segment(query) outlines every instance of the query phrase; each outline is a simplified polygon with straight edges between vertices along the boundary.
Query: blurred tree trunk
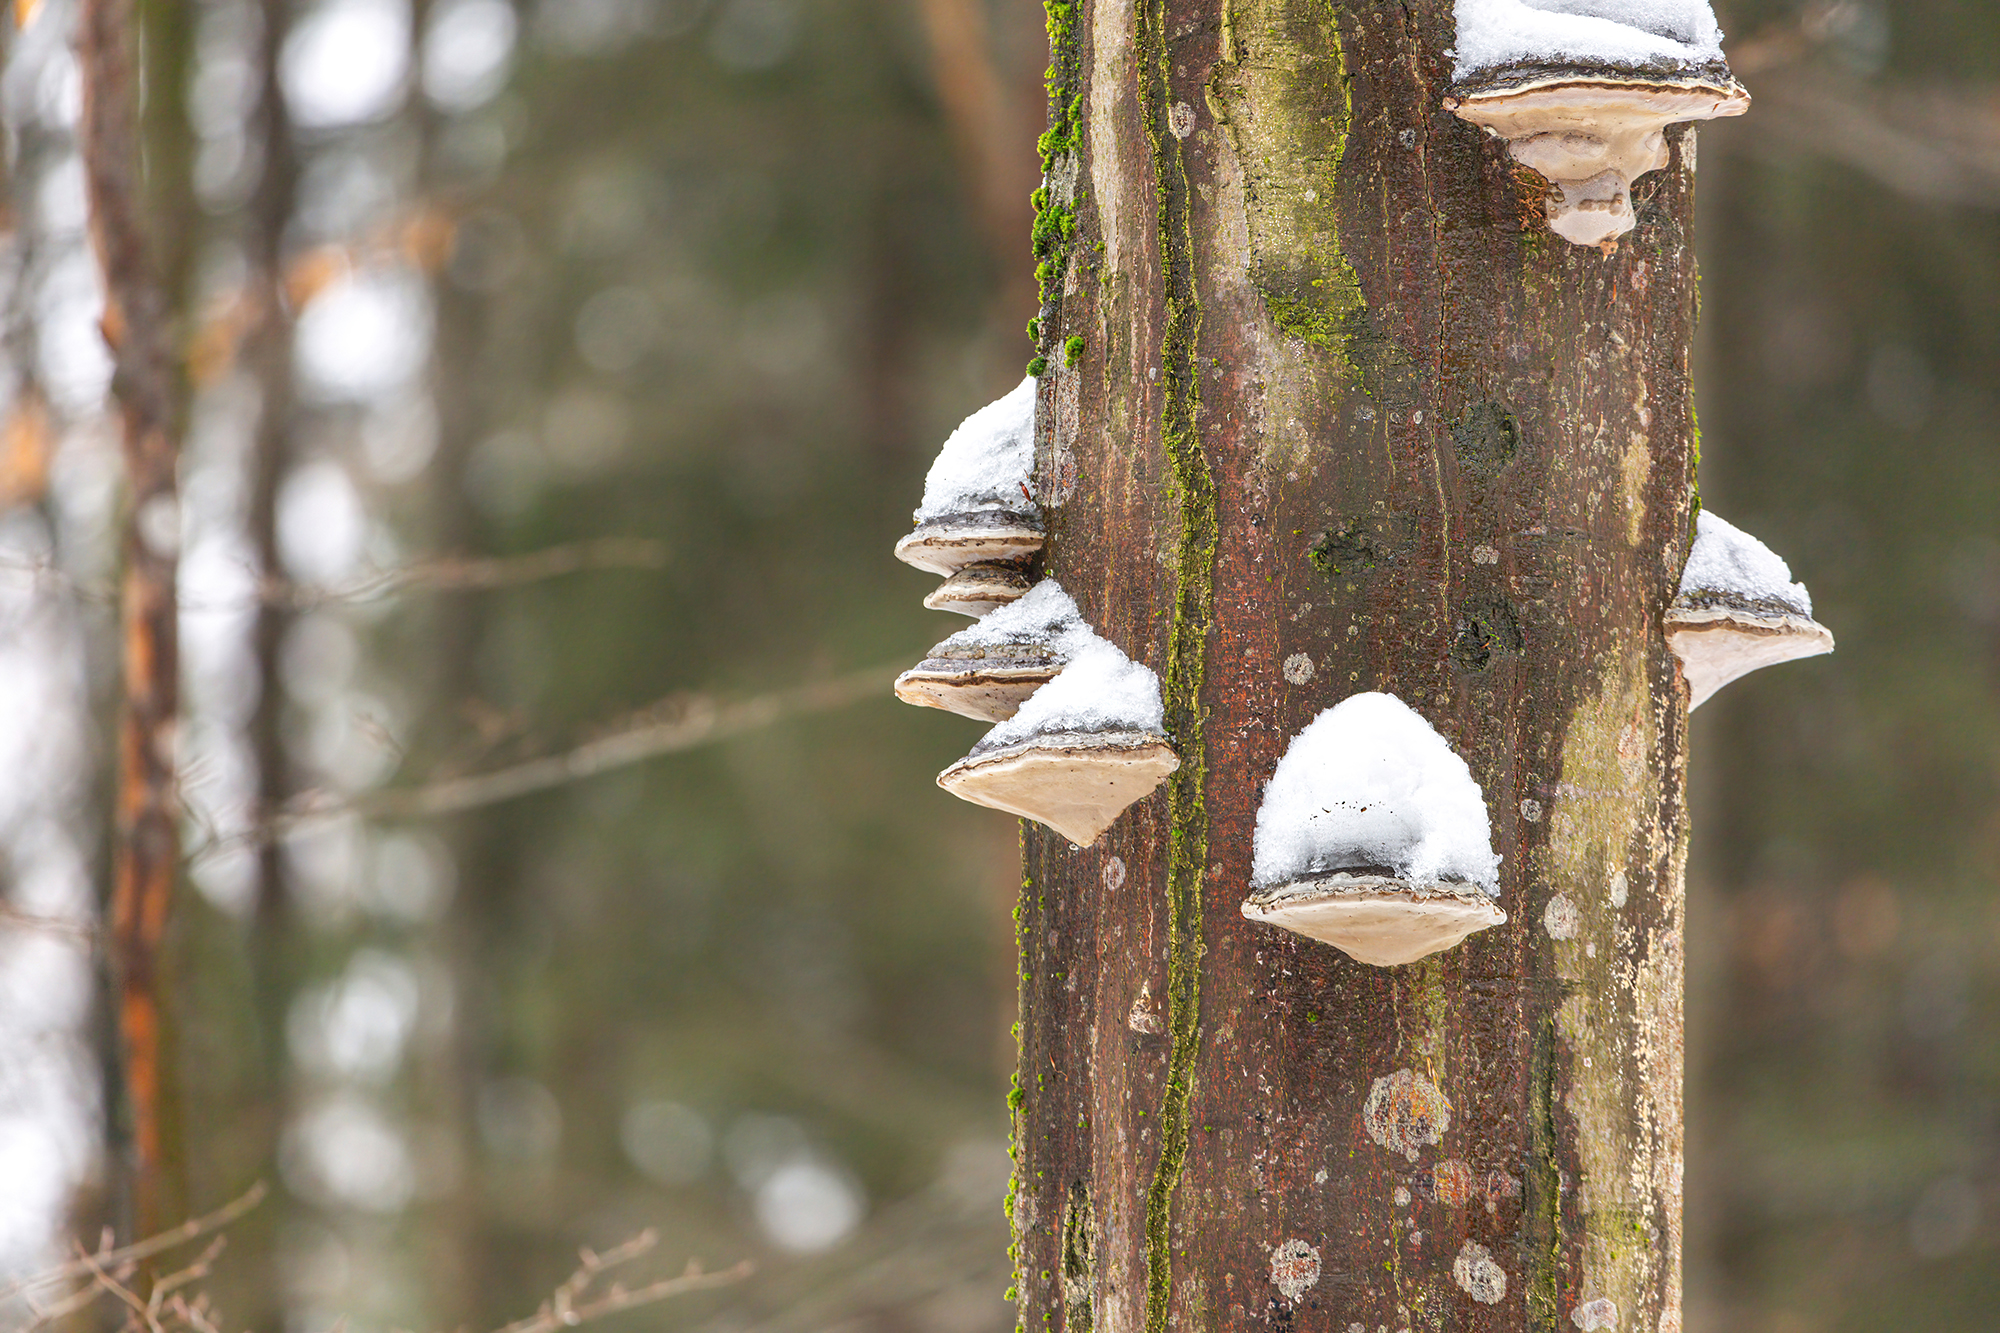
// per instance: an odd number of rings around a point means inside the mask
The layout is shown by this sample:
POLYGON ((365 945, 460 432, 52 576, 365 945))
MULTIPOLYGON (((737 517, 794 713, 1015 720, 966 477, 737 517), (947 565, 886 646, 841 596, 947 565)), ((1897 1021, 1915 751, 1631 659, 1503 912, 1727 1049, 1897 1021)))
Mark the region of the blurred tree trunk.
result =
POLYGON ((183 87, 193 20, 176 6, 136 6, 132 0, 86 0, 79 17, 78 51, 84 94, 81 142, 93 237, 106 291, 102 330, 114 360, 113 393, 121 423, 126 482, 120 596, 123 693, 117 731, 117 791, 107 953, 115 988, 117 1046, 110 1115, 120 1211, 128 1235, 152 1235, 183 1219, 187 1205, 172 1021, 172 971, 163 958, 181 869, 174 742, 180 704, 176 580, 180 520, 176 473, 185 407, 184 366, 176 344, 175 307, 193 251, 183 87), (154 92, 141 107, 140 25, 145 20, 143 83, 154 92))
POLYGON ((1045 139, 1043 464, 1054 516, 1046 563, 1100 629, 1160 671, 1182 769, 1088 851, 1031 826, 1018 920, 1022 1023, 1012 1204, 1023 1327, 1146 1333, 1240 1326, 1247 1318, 1319 1330, 1680 1328, 1684 697, 1660 628, 1690 526, 1694 434, 1687 373, 1696 299, 1690 235, 1693 140, 1673 131, 1673 162, 1637 186, 1640 227, 1614 255, 1568 245, 1545 230, 1535 181, 1517 181, 1501 148, 1444 110, 1454 26, 1447 0, 1335 7, 1299 0, 1096 2, 1077 11, 1051 3, 1053 131, 1045 139), (1488 800, 1509 923, 1419 964, 1383 969, 1242 918, 1260 793, 1290 738, 1322 709, 1364 689, 1391 691, 1429 719, 1468 761, 1488 800))

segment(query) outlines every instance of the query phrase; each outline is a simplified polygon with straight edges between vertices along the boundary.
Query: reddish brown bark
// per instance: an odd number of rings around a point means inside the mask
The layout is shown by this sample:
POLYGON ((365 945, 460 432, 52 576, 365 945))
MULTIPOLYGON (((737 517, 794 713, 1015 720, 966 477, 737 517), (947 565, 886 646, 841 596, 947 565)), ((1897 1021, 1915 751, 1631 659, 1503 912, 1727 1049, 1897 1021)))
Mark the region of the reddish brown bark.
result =
POLYGON ((178 532, 176 465, 179 450, 178 375, 170 341, 168 303, 148 252, 139 185, 139 123, 133 62, 136 27, 131 0, 85 0, 80 13, 78 48, 83 78, 82 150, 91 207, 91 226, 107 295, 102 329, 115 361, 113 385, 121 426, 127 487, 120 608, 124 690, 118 723, 116 824, 108 952, 116 986, 123 1103, 129 1135, 123 1172, 130 1224, 140 1236, 162 1231, 185 1214, 161 951, 172 909, 180 860, 174 758, 179 671, 175 585, 178 532))
POLYGON ((1692 498, 1692 142, 1674 132, 1674 162, 1637 186, 1640 228, 1611 256, 1554 239, 1500 147, 1443 109, 1453 31, 1449 0, 1331 6, 1303 0, 1086 0, 1074 20, 1080 143, 1050 166, 1052 201, 1076 211, 1046 347, 1084 339, 1073 370, 1054 357, 1040 403, 1051 536, 1045 560, 1095 625, 1162 676, 1182 771, 1085 851, 1031 826, 1019 914, 1022 1030, 1013 1205, 1023 1326, 1030 1330, 1421 1329, 1678 1329, 1684 700, 1659 624, 1684 552, 1692 498), (1487 797, 1510 922, 1419 964, 1380 969, 1242 918, 1260 793, 1290 738, 1324 708, 1362 689, 1395 692, 1464 755, 1487 797))

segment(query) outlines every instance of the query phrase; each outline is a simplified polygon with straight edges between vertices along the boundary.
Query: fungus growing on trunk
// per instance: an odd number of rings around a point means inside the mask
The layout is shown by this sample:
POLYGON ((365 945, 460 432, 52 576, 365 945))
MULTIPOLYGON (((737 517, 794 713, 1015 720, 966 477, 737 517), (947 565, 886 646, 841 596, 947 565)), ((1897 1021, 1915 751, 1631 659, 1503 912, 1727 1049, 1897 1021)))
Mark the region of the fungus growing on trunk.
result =
POLYGON ((1759 541, 1704 509, 1697 516, 1696 535, 1675 600, 1664 617, 1667 642, 1679 659, 1688 684, 1690 711, 1725 685, 1755 669, 1834 651, 1831 632, 1812 618, 1810 594, 1802 584, 1792 581, 1787 563, 1759 541))
POLYGON ((951 611, 978 618, 1019 599, 1031 586, 1025 572, 1011 565, 992 563, 979 563, 966 566, 953 574, 923 600, 927 609, 951 611))
POLYGON ((939 774, 938 784, 959 798, 1042 822, 1078 845, 1091 845, 1125 809, 1151 792, 1180 765, 1164 733, 1160 684, 1153 672, 1086 628, 1074 639, 1066 669, 1024 703, 1012 718, 997 725, 965 757, 939 774))
POLYGON ((916 529, 897 542, 895 556, 913 566, 948 577, 976 563, 1013 564, 1023 562, 1042 548, 1043 534, 1040 512, 1028 485, 1033 463, 1036 380, 1028 378, 1008 394, 969 416, 947 439, 927 476, 923 501, 914 514, 916 529))
POLYGON ((1492 850, 1485 797, 1464 762, 1423 718, 1390 693, 1362 693, 1324 711, 1292 740, 1266 788, 1255 828, 1251 896, 1242 903, 1242 915, 1332 944, 1358 961, 1380 966, 1410 962, 1454 946, 1472 933, 1508 920, 1497 904, 1499 858, 1492 850))
POLYGON ((1609 246, 1636 224, 1630 188, 1634 179, 1668 164, 1663 131, 1670 124, 1743 114, 1750 96, 1730 73, 1721 49, 1721 35, 1706 0, 1457 0, 1456 85, 1445 101, 1448 109, 1507 141, 1512 158, 1544 175, 1554 186, 1545 205, 1551 229, 1574 244, 1609 246))
POLYGON ((1072 600, 1051 578, 1034 586, 1026 595, 940 642, 918 666, 902 674, 894 684, 897 697, 910 704, 939 708, 990 723, 1012 718, 1023 703, 1062 671, 1075 648, 1093 637, 1072 600))

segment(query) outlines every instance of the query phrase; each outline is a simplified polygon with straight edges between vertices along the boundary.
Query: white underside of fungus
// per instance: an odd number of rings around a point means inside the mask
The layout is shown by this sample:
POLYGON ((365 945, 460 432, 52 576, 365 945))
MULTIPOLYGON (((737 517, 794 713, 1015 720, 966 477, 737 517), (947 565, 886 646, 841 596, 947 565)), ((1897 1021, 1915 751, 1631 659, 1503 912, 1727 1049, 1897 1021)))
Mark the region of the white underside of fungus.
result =
POLYGON ((906 703, 943 709, 979 720, 999 722, 1013 717, 1021 705, 1062 671, 1073 649, 1091 637, 1074 603, 1055 580, 1047 578, 1013 602, 994 611, 934 646, 924 660, 896 680, 895 694, 906 703))
POLYGON ((1704 509, 1698 514, 1695 540, 1682 576, 1679 592, 1664 621, 1668 643, 1679 659, 1689 687, 1690 709, 1699 706, 1725 685, 1761 667, 1832 652, 1835 646, 1831 632, 1813 619, 1810 596, 1804 585, 1793 581, 1788 565, 1760 541, 1704 509))
POLYGON ((1333 944, 1361 962, 1384 966, 1408 962, 1454 946, 1472 932, 1507 921, 1497 903, 1499 857, 1492 852, 1485 798, 1464 762, 1425 720, 1392 694, 1363 693, 1324 711, 1292 740, 1265 790, 1255 832, 1251 895, 1241 906, 1244 916, 1333 944))
POLYGON ((1713 14, 1704 0, 1457 0, 1456 93, 1446 101, 1449 109, 1506 140, 1512 157, 1552 182, 1546 211, 1552 230, 1577 245, 1605 245, 1634 228, 1631 182, 1669 161, 1662 132, 1669 124, 1743 114, 1750 98, 1727 71, 1713 14))

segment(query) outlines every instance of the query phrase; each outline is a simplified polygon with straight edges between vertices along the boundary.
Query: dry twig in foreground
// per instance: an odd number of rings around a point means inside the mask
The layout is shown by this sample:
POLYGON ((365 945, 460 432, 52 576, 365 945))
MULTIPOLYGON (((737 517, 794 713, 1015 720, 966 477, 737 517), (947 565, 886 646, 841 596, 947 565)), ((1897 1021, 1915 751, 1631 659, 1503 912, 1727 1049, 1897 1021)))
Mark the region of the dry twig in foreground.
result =
POLYGON ((618 1312, 661 1301, 682 1294, 729 1285, 747 1278, 755 1269, 747 1259, 721 1272, 704 1272, 692 1260, 680 1276, 629 1289, 614 1280, 600 1295, 591 1298, 590 1289, 600 1276, 649 1252, 657 1244, 657 1236, 650 1228, 629 1241, 601 1255, 586 1247, 579 1252, 580 1263, 568 1280, 558 1287, 533 1316, 508 1325, 498 1333, 555 1333, 618 1312))

